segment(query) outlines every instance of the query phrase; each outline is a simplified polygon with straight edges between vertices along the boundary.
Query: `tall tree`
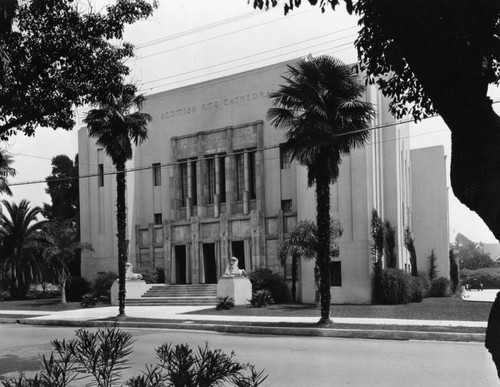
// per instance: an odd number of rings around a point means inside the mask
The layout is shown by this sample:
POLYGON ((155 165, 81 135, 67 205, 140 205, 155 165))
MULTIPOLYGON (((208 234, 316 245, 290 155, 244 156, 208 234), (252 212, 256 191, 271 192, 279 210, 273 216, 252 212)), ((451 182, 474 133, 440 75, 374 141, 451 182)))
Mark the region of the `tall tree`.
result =
MULTIPOLYGON (((284 266, 289 255, 292 259, 291 266, 292 283, 291 288, 292 298, 295 303, 296 299, 296 283, 298 275, 298 266, 300 258, 311 259, 316 258, 318 247, 318 229, 313 220, 304 220, 299 222, 294 230, 284 242, 280 244, 278 252, 282 265, 284 266)), ((330 257, 338 257, 340 253, 340 248, 336 241, 343 234, 343 229, 339 220, 330 218, 330 257)))
POLYGON ((458 233, 455 238, 455 245, 458 249, 458 255, 457 257, 460 263, 460 269, 465 269, 476 270, 482 268, 486 268, 494 266, 495 264, 488 253, 484 252, 482 244, 474 242, 461 233, 458 233))
POLYGON ((286 130, 286 146, 292 153, 292 157, 307 167, 309 187, 315 184, 317 206, 318 248, 317 257, 320 275, 321 317, 319 321, 320 326, 331 324, 330 315, 330 301, 331 303, 329 266, 330 260, 330 185, 337 181, 342 156, 348 154, 353 147, 363 147, 369 138, 368 126, 374 114, 370 104, 360 99, 365 87, 359 84, 353 69, 340 61, 328 55, 299 61, 295 66, 288 66, 288 73, 284 79, 286 83, 270 95, 275 106, 268 111, 268 118, 274 127, 286 130))
POLYGON ((73 162, 67 155, 59 155, 52 158, 52 174, 46 178, 48 188, 44 191, 51 196, 52 204, 43 203, 43 215, 50 220, 57 219, 61 221, 73 219, 78 224, 79 210, 78 158, 78 154, 73 162))
POLYGON ((0 195, 5 194, 12 197, 12 193, 8 185, 8 180, 7 182, 8 177, 12 177, 16 175, 16 170, 12 167, 13 161, 12 157, 4 150, 0 148, 0 195))
POLYGON ((42 245, 41 230, 47 222, 44 220, 38 221, 37 217, 41 214, 41 207, 35 207, 31 208, 28 201, 22 200, 19 205, 3 200, 2 203, 6 211, 0 213, 0 271, 9 284, 10 293, 12 298, 24 298, 29 288, 30 283, 39 279, 41 274, 41 266, 42 262, 39 252, 42 245))
POLYGON ((410 255, 411 271, 411 275, 417 277, 418 275, 417 261, 417 257, 414 239, 411 231, 408 225, 404 230, 404 244, 410 255))
POLYGON ((55 276, 61 289, 61 303, 66 303, 66 296, 65 289, 67 280, 70 274, 70 264, 75 258, 78 252, 83 251, 93 251, 92 244, 85 242, 80 242, 79 233, 74 222, 66 220, 67 221, 58 221, 50 222, 45 228, 43 238, 44 242, 43 253, 43 257, 50 273, 55 276))
MULTIPOLYGON (((85 106, 103 99, 107 93, 110 84, 118 82, 130 72, 124 61, 133 55, 133 48, 130 44, 118 42, 123 38, 124 26, 151 15, 157 3, 150 4, 145 0, 118 0, 110 2, 106 7, 97 9, 91 6, 90 2, 61 0, 33 0, 20 3, 15 13, 15 29, 6 28, 0 35, 0 49, 8 58, 8 62, 1 60, 5 67, 4 82, 0 82, 0 139, 5 139, 19 131, 31 136, 38 126, 71 130, 75 125, 73 110, 75 106, 85 106)), ((11 1, 2 1, 1 6, 7 6, 11 1)), ((9 10, 9 17, 13 14, 9 10)))
MULTIPOLYGON (((500 137, 500 119, 493 110, 492 101, 487 94, 488 84, 497 84, 500 79, 500 2, 493 0, 460 1, 452 0, 431 1, 427 0, 344 0, 348 12, 356 14, 359 18, 360 32, 355 42, 361 69, 366 71, 368 81, 379 85, 384 94, 392 99, 391 111, 398 119, 410 115, 416 120, 438 113, 450 129, 452 140, 451 183, 455 196, 464 204, 481 217, 496 237, 500 239, 500 137)), ((340 0, 308 0, 310 4, 319 6, 324 12, 327 8, 336 9, 340 0)), ((283 2, 276 0, 253 0, 254 7, 263 8, 274 7, 283 2)), ((283 1, 285 14, 302 4, 302 0, 283 1)))
POLYGON ((111 158, 116 170, 117 195, 116 210, 118 249, 119 301, 119 317, 125 317, 125 265, 127 260, 126 229, 126 221, 127 215, 125 195, 126 191, 126 172, 125 167, 126 161, 131 159, 133 155, 133 144, 137 146, 147 139, 148 134, 147 123, 153 119, 149 114, 141 112, 144 97, 136 94, 136 88, 132 85, 118 85, 100 104, 100 108, 90 110, 84 120, 88 127, 90 137, 95 138, 98 145, 102 147, 111 158))

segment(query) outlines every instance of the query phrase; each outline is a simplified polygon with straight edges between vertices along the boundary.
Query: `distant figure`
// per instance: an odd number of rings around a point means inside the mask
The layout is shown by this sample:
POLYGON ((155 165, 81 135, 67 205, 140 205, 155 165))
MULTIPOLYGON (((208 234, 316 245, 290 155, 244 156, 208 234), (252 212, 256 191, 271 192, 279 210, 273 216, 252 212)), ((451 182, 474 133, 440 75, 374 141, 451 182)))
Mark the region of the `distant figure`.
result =
POLYGON ((138 273, 134 273, 132 269, 132 267, 133 267, 131 263, 127 262, 125 265, 126 270, 125 277, 126 280, 142 280, 142 275, 138 273))
POLYGON ((489 316, 487 330, 486 329, 485 345, 491 354, 494 362, 496 366, 499 379, 500 379, 500 292, 498 292, 495 300, 492 306, 489 316))
POLYGON ((228 265, 224 274, 223 277, 238 277, 245 276, 247 275, 245 271, 246 270, 240 269, 238 267, 238 259, 235 257, 230 257, 228 261, 228 265))

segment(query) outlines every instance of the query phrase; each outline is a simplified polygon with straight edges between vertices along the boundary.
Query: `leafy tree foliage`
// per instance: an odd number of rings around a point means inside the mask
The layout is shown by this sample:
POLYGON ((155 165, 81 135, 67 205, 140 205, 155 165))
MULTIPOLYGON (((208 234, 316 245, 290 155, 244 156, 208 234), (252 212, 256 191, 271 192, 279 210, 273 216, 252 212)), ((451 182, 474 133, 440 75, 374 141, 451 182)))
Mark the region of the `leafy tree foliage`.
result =
POLYGON ((35 207, 31 208, 28 201, 22 200, 19 205, 3 200, 2 203, 5 211, 0 212, 0 272, 4 278, 8 281, 11 297, 16 298, 24 298, 29 288, 30 283, 41 278, 42 270, 42 261, 39 251, 43 244, 42 234, 41 231, 47 220, 38 221, 37 216, 41 214, 41 207, 35 207))
MULTIPOLYGON (((292 300, 296 302, 296 285, 298 268, 298 264, 301 257, 307 259, 316 258, 318 249, 318 230, 316 224, 311 220, 304 220, 299 222, 294 230, 284 242, 280 244, 278 252, 282 265, 286 263, 288 256, 291 256, 292 260, 291 266, 292 284, 291 288, 292 300)), ((338 257, 340 253, 340 249, 336 240, 342 236, 343 230, 340 220, 331 218, 330 233, 330 258, 338 257)), ((315 280, 319 284, 319 278, 315 280)))
POLYGON ((0 194, 5 194, 11 196, 13 195, 8 185, 8 180, 7 182, 8 177, 12 177, 16 175, 16 170, 12 166, 13 162, 13 158, 4 150, 0 148, 0 194))
POLYGON ((454 253, 452 248, 449 251, 450 279, 450 289, 452 293, 455 293, 458 287, 460 280, 459 265, 458 267, 457 258, 454 253))
MULTIPOLYGON (((422 0, 344 0, 348 12, 356 14, 359 18, 360 31, 355 43, 361 70, 366 71, 368 81, 377 83, 385 95, 391 98, 391 111, 398 117, 409 115, 418 120, 439 113, 451 131, 452 137, 451 182, 454 193, 458 199, 481 217, 496 237, 500 238, 500 137, 500 119, 493 110, 492 101, 487 94, 488 85, 500 81, 500 3, 493 0, 462 1, 450 0, 431 1, 422 0)), ((324 11, 329 8, 335 9, 340 0, 309 0, 310 4, 319 6, 324 11)), ((263 8, 274 7, 282 2, 278 0, 253 0, 254 7, 263 8)), ((285 14, 301 5, 301 0, 283 1, 285 14)))
POLYGON ((38 126, 70 130, 75 126, 72 108, 103 100, 108 92, 110 84, 117 83, 130 72, 124 61, 133 55, 133 47, 129 44, 112 44, 123 37, 124 26, 151 15, 156 3, 151 4, 144 0, 118 0, 106 6, 104 10, 96 10, 86 2, 74 0, 31 0, 20 4, 17 10, 9 8, 13 1, 1 1, 2 10, 8 11, 8 21, 14 10, 16 29, 10 29, 7 24, 3 24, 0 33, 0 53, 3 53, 2 63, 4 68, 3 80, 0 84, 0 139, 6 139, 17 131, 32 135, 38 126))
POLYGON ((417 257, 415 245, 413 236, 409 227, 410 226, 406 226, 404 232, 404 244, 410 255, 411 271, 411 275, 416 277, 418 276, 417 263, 417 257))
POLYGON ((57 221, 49 223, 45 228, 44 237, 43 257, 46 265, 61 287, 61 303, 66 303, 66 293, 65 295, 66 282, 70 275, 70 264, 76 258, 76 253, 84 250, 93 251, 92 244, 85 242, 80 242, 80 238, 79 233, 74 223, 70 221, 57 221))
POLYGON ((148 132, 147 124, 152 118, 149 114, 140 112, 145 97, 136 94, 136 87, 132 85, 115 85, 100 103, 100 108, 90 110, 84 121, 87 125, 89 130, 89 136, 96 139, 96 143, 104 149, 107 155, 111 157, 112 161, 116 168, 116 189, 117 195, 116 210, 118 249, 118 267, 119 289, 118 295, 119 303, 119 317, 125 316, 125 266, 127 259, 126 253, 127 249, 126 238, 126 221, 127 215, 125 195, 126 191, 126 178, 125 163, 133 157, 133 145, 138 145, 147 139, 148 132))
POLYGON ((275 128, 285 129, 287 141, 285 145, 292 153, 292 157, 308 168, 308 186, 315 184, 317 208, 318 245, 317 258, 320 275, 321 316, 320 325, 331 324, 330 315, 330 184, 336 183, 339 173, 339 167, 343 155, 349 154, 351 149, 364 146, 369 137, 368 127, 374 113, 370 104, 361 99, 364 88, 358 81, 351 67, 334 58, 327 56, 322 56, 298 62, 295 66, 289 66, 284 85, 270 95, 275 106, 268 111, 268 119, 275 128))
POLYGON ((50 220, 56 219, 61 221, 68 220, 73 220, 78 224, 79 212, 79 192, 78 169, 78 154, 75 158, 75 163, 67 155, 59 155, 52 158, 52 174, 46 178, 47 186, 46 193, 50 195, 52 204, 43 203, 43 215, 50 220))
POLYGON ((437 257, 435 256, 434 249, 431 250, 431 254, 428 258, 429 263, 428 270, 428 275, 429 279, 431 282, 437 278, 437 267, 436 260, 437 262, 437 257))
POLYGON ((472 241, 462 234, 458 233, 455 239, 455 245, 458 249, 458 258, 460 265, 460 269, 464 269, 475 270, 483 268, 493 267, 495 264, 489 255, 489 254, 484 252, 482 245, 472 241))
POLYGON ((384 223, 384 253, 386 261, 386 268, 397 268, 397 255, 395 249, 396 244, 395 233, 395 228, 391 225, 389 221, 385 220, 384 223))

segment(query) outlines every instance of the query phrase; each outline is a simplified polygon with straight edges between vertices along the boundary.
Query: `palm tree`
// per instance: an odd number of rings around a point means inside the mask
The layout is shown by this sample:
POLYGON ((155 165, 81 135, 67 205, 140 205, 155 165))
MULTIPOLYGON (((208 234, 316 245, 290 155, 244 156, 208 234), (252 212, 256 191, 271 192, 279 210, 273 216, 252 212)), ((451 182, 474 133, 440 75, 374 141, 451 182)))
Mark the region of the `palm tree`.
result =
POLYGON ((7 179, 9 176, 14 177, 16 173, 15 169, 11 167, 13 160, 11 156, 4 150, 0 148, 0 194, 5 194, 12 197, 12 193, 7 183, 7 179))
POLYGON ((19 205, 12 204, 5 200, 1 201, 7 212, 0 213, 0 271, 8 282, 11 295, 14 298, 24 298, 29 288, 30 283, 41 278, 41 269, 42 261, 38 253, 41 246, 41 230, 47 221, 38 221, 37 217, 41 212, 41 207, 36 207, 30 208, 28 200, 22 200, 19 205))
MULTIPOLYGON (((286 263, 287 258, 290 254, 292 261, 291 271, 292 279, 291 293, 294 303, 296 299, 296 285, 298 268, 298 264, 301 257, 308 259, 315 259, 317 254, 318 246, 318 229, 313 220, 303 220, 298 223, 295 229, 284 242, 280 244, 278 252, 282 265, 286 263)), ((331 218, 330 221, 330 257, 336 257, 340 255, 340 250, 336 240, 342 235, 343 231, 340 220, 331 218)), ((315 275, 317 271, 317 261, 316 259, 315 275)), ((317 284, 320 278, 315 278, 317 284)))
POLYGON ((84 250, 93 251, 93 246, 89 243, 79 241, 79 234, 74 223, 70 221, 56 222, 48 223, 45 231, 44 240, 43 257, 48 265, 49 271, 56 277, 61 289, 61 303, 66 303, 66 295, 65 291, 66 283, 70 273, 69 268, 70 263, 75 257, 77 253, 84 250))
POLYGON ((286 130, 287 141, 285 145, 292 153, 292 158, 308 168, 308 186, 316 185, 318 248, 317 256, 320 275, 321 317, 318 325, 330 325, 330 278, 329 274, 330 250, 330 185, 337 181, 342 155, 348 154, 352 148, 364 146, 369 138, 368 126, 374 115, 373 109, 369 103, 358 99, 363 95, 364 86, 359 83, 353 69, 342 62, 329 56, 321 56, 299 61, 295 66, 288 66, 288 74, 284 78, 286 85, 280 86, 279 90, 270 94, 274 107, 268 111, 268 118, 274 127, 286 130))
POLYGON ((136 94, 136 87, 132 85, 120 85, 101 102, 100 108, 90 110, 84 120, 88 127, 90 137, 96 138, 97 145, 102 146, 108 156, 110 156, 116 169, 117 196, 116 209, 118 249, 119 303, 119 317, 125 317, 125 266, 127 259, 126 253, 127 249, 126 242, 126 203, 125 199, 126 187, 126 174, 125 167, 126 161, 131 159, 133 155, 133 148, 132 143, 137 146, 147 139, 148 134, 147 123, 153 118, 148 114, 140 112, 145 97, 136 94))

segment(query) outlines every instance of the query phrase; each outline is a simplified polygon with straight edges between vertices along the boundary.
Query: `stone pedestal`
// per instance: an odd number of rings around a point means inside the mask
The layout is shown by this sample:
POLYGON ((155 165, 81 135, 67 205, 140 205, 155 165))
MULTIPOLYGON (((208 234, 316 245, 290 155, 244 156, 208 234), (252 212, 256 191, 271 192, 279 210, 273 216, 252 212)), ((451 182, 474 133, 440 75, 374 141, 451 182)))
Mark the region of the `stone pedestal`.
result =
POLYGON ((231 297, 234 301, 234 305, 248 305, 252 296, 252 286, 250 280, 246 277, 220 277, 217 287, 217 297, 231 297))
MULTIPOLYGON (((148 291, 151 285, 146 284, 146 281, 142 280, 126 280, 126 299, 132 299, 141 298, 142 295, 148 291)), ((117 278, 113 284, 111 288, 111 305, 118 305, 118 299, 119 283, 117 278)))

